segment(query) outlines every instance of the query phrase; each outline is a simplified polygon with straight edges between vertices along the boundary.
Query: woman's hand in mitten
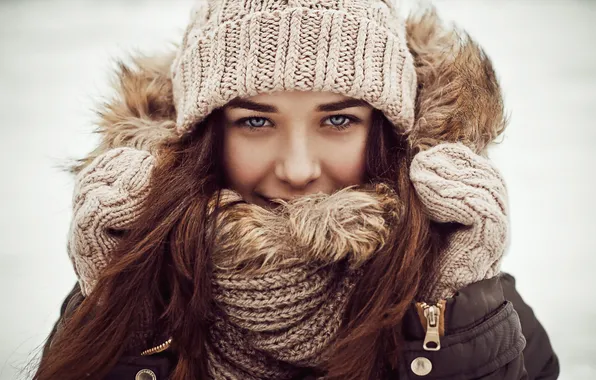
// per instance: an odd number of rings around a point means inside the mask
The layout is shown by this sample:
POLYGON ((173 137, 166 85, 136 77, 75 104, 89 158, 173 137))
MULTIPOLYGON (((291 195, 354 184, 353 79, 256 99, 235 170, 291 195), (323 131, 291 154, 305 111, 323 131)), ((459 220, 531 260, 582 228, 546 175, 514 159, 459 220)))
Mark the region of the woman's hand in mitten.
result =
POLYGON ((97 157, 76 176, 73 200, 73 213, 68 242, 68 253, 74 265, 84 295, 88 295, 93 289, 101 271, 107 264, 111 258, 112 253, 122 235, 138 217, 149 193, 150 176, 156 160, 149 152, 130 148, 114 148, 97 157))
POLYGON ((501 175, 489 160, 474 153, 471 149, 460 143, 443 143, 417 154, 413 159, 410 170, 410 178, 422 203, 426 208, 432 220, 442 223, 457 223, 463 225, 448 237, 446 248, 441 254, 438 280, 431 289, 429 294, 421 295, 431 302, 453 296, 460 289, 472 283, 495 276, 499 271, 500 262, 506 247, 508 236, 507 194, 505 184, 501 175))

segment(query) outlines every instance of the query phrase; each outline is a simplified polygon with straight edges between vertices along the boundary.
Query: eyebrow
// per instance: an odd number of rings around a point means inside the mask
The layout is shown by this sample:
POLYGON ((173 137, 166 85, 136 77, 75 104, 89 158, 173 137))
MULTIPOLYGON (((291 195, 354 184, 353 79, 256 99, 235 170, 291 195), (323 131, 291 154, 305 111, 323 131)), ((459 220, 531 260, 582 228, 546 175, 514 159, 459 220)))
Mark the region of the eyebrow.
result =
MULTIPOLYGON (((347 99, 345 100, 317 105, 317 112, 328 112, 341 110, 354 107, 366 107, 370 105, 366 101, 359 99, 347 99)), ((237 98, 230 101, 227 106, 231 108, 242 108, 265 113, 278 113, 279 111, 275 106, 259 103, 244 99, 237 98)))

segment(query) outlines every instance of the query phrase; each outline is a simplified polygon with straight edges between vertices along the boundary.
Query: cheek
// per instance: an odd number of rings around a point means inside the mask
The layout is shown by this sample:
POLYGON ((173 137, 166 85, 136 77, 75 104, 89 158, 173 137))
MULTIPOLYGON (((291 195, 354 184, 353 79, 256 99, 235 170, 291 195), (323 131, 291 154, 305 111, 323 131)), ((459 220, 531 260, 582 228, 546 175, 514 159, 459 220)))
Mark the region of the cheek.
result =
POLYGON ((322 162, 324 170, 336 185, 335 187, 339 188, 362 183, 365 171, 366 141, 366 134, 362 133, 349 139, 331 144, 328 143, 323 152, 325 152, 322 158, 322 162))
POLYGON ((244 195, 251 192, 258 183, 262 177, 266 174, 268 166, 268 159, 266 155, 267 150, 261 149, 256 149, 252 144, 247 144, 241 137, 231 133, 224 137, 224 147, 223 158, 228 186, 244 195))

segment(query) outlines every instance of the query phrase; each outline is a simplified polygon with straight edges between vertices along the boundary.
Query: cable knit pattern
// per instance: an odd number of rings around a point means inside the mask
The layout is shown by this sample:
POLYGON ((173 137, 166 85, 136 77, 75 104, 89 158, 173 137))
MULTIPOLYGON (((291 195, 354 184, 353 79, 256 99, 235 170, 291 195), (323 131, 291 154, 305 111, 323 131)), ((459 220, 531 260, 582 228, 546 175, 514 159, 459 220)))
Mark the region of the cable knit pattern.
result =
MULTIPOLYGON (((270 210, 242 202, 234 192, 224 191, 220 213, 209 223, 216 223, 216 245, 213 253, 215 266, 213 281, 214 300, 217 304, 208 352, 210 374, 215 379, 291 379, 305 366, 317 366, 324 362, 326 350, 336 337, 345 306, 361 272, 361 267, 384 242, 391 220, 401 217, 400 203, 385 185, 377 185, 373 190, 345 189, 331 195, 312 194, 270 210), (250 233, 257 226, 276 233, 250 233), (325 236, 333 236, 328 247, 325 236)), ((417 154, 412 161, 410 176, 418 194, 433 220, 443 223, 452 222, 461 224, 465 227, 453 233, 442 256, 439 279, 429 294, 420 296, 429 301, 449 297, 462 287, 497 274, 507 238, 506 190, 502 177, 490 161, 476 154, 462 144, 444 143, 417 154)), ((89 294, 109 260, 118 238, 114 231, 124 231, 138 216, 149 192, 150 176, 155 160, 148 152, 127 148, 117 148, 100 155, 77 176, 74 200, 74 213, 68 248, 84 293, 89 294)), ((142 326, 138 333, 150 331, 150 326, 142 326)), ((137 333, 136 338, 145 341, 147 337, 137 333)))
POLYGON ((212 111, 237 97, 248 97, 263 93, 282 91, 329 91, 364 100, 383 112, 400 131, 408 130, 413 124, 416 89, 416 75, 413 60, 406 43, 405 23, 390 1, 372 0, 211 0, 194 12, 172 68, 172 77, 179 135, 188 132, 212 111))
POLYGON ((499 271, 499 265, 508 240, 507 192, 503 177, 489 160, 474 153, 471 149, 460 143, 443 143, 419 153, 414 157, 410 170, 410 176, 419 197, 433 220, 442 223, 457 223, 464 226, 449 237, 447 248, 442 254, 439 278, 429 295, 421 295, 423 299, 432 301, 453 296, 458 289, 475 282, 495 276, 499 271))
MULTIPOLYGON (((401 213, 401 204, 387 185, 377 185, 369 189, 347 188, 330 195, 312 194, 271 209, 244 202, 237 193, 224 189, 215 218, 210 218, 208 229, 216 228, 215 245, 212 254, 214 263, 213 294, 216 305, 208 350, 210 374, 213 379, 291 379, 305 366, 319 366, 326 360, 325 353, 335 338, 350 294, 360 275, 362 267, 386 241, 389 226, 401 213)), ((74 201, 74 213, 69 242, 69 254, 74 263, 84 295, 91 293, 101 272, 109 262, 118 238, 114 231, 126 230, 138 216, 148 197, 151 173, 155 160, 149 153, 131 148, 116 148, 108 151, 99 156, 77 176, 74 201)), ((128 347, 135 347, 149 340, 151 310, 139 310, 144 316, 143 326, 138 326, 128 347)), ((216 193, 211 200, 211 213, 218 198, 216 193)))
MULTIPOLYGON (((294 379, 304 366, 320 366, 326 359, 326 352, 335 338, 350 294, 362 272, 362 267, 386 241, 389 227, 401 213, 401 204, 387 185, 377 185, 369 189, 347 188, 330 195, 314 194, 283 204, 278 208, 268 209, 241 201, 238 194, 228 190, 223 191, 215 218, 209 218, 209 228, 216 228, 215 245, 212 254, 214 263, 213 294, 216 305, 208 348, 209 368, 212 379, 294 379)), ((74 201, 75 209, 70 235, 69 251, 85 294, 91 292, 101 272, 109 262, 118 240, 110 230, 125 230, 139 215, 148 195, 151 171, 156 160, 148 153, 130 148, 116 148, 102 154, 77 176, 74 201)), ((139 310, 144 316, 143 326, 138 327, 127 347, 136 347, 149 341, 151 310, 139 310)), ((211 201, 211 213, 218 198, 215 194, 211 201)))
POLYGON ((149 190, 150 174, 156 160, 148 152, 131 148, 117 148, 108 151, 98 157, 76 176, 73 203, 73 212, 67 248, 81 286, 82 292, 85 296, 89 294, 95 285, 101 271, 107 264, 120 236, 138 216, 142 209, 149 190))
MULTIPOLYGON (((213 292, 216 305, 208 353, 210 374, 215 379, 292 379, 303 366, 317 366, 324 362, 326 350, 335 339, 349 295, 361 273, 361 268, 385 241, 389 225, 401 215, 400 203, 387 186, 378 185, 373 189, 345 189, 330 195, 316 194, 303 197, 270 210, 243 202, 236 193, 226 190, 221 197, 220 210, 208 225, 217 230, 213 257, 214 263, 213 292)), ((433 220, 443 223, 452 222, 461 224, 465 227, 453 233, 442 256, 439 278, 430 294, 420 295, 427 301, 450 297, 461 287, 497 274, 507 238, 506 190, 502 177, 489 161, 459 143, 444 143, 417 154, 412 161, 410 176, 418 194, 433 220)), ((155 160, 148 152, 127 148, 117 148, 100 155, 77 176, 74 201, 74 213, 69 242, 69 254, 75 265, 84 294, 89 294, 109 260, 118 238, 114 231, 125 230, 138 216, 149 192, 150 176, 155 160)))

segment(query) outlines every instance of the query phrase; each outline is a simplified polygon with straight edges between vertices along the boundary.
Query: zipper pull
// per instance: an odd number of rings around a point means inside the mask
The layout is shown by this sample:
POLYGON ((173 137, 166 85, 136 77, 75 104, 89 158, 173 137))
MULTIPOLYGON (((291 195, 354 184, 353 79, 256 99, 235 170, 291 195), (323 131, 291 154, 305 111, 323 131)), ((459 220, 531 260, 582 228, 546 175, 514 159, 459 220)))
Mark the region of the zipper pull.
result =
POLYGON ((441 312, 441 304, 433 305, 422 304, 422 306, 427 323, 427 327, 424 341, 423 346, 424 350, 429 351, 439 351, 441 347, 440 344, 440 335, 439 331, 441 312))

